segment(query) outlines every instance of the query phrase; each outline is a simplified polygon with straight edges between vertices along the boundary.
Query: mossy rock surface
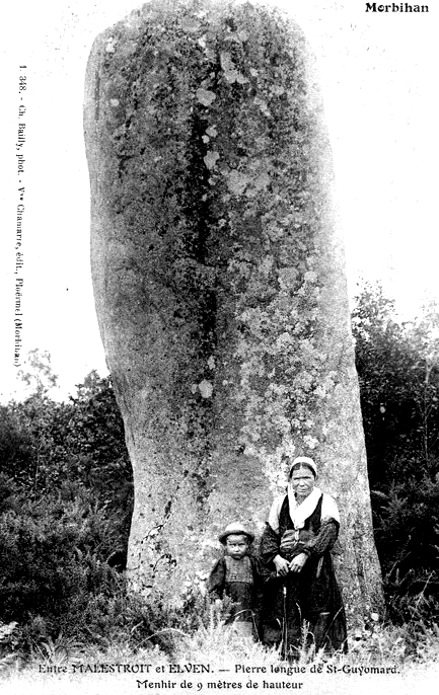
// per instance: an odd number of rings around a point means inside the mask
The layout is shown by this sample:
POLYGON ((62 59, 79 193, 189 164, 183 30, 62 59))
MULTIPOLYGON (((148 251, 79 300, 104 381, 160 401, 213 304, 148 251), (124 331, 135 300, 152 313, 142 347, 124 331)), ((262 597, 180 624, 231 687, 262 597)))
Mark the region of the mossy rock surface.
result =
POLYGON ((92 270, 98 316, 109 365, 123 416, 135 475, 136 501, 130 547, 130 567, 134 577, 148 585, 164 573, 171 592, 185 579, 209 568, 216 536, 226 521, 242 520, 260 531, 282 474, 282 453, 313 455, 319 464, 322 487, 337 495, 343 511, 345 574, 355 593, 376 591, 378 575, 372 540, 365 456, 345 279, 344 259, 332 204, 332 166, 321 101, 307 44, 300 29, 282 13, 248 3, 150 2, 99 36, 92 50, 87 73, 85 127, 92 196, 92 270), (369 569, 358 572, 360 559, 369 569))

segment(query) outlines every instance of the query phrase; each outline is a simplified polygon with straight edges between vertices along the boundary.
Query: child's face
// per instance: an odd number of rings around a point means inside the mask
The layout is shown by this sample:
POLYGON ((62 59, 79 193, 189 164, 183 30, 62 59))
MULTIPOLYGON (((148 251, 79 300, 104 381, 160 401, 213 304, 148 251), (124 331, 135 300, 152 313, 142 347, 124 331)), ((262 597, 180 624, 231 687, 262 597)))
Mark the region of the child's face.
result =
POLYGON ((248 548, 248 544, 247 537, 243 535, 234 534, 229 536, 226 541, 226 553, 234 559, 239 560, 243 558, 247 554, 248 548))

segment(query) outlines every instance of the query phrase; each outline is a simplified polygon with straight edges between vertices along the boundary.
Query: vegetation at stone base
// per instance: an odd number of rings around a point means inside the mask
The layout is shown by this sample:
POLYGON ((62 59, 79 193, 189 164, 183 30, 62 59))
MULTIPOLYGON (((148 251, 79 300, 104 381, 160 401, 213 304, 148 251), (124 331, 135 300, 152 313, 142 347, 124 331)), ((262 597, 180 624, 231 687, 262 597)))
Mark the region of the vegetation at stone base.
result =
MULTIPOLYGON (((43 364, 42 374, 26 381, 36 387, 26 400, 0 407, 0 658, 41 659, 46 651, 109 650, 114 643, 134 652, 159 645, 165 652, 180 649, 182 636, 192 647, 211 623, 210 609, 201 590, 202 581, 187 586, 178 607, 165 605, 157 588, 147 600, 126 593, 123 573, 132 504, 132 474, 124 440, 123 426, 109 379, 91 373, 67 404, 50 400, 47 389, 54 383, 48 355, 32 354, 33 367, 43 364)), ((361 649, 362 660, 399 648, 405 659, 422 660, 439 639, 436 621, 439 606, 437 565, 439 548, 439 311, 432 305, 418 321, 400 325, 395 319, 393 305, 378 288, 366 286, 359 296, 352 315, 369 465, 376 539, 384 575, 388 607, 387 628, 365 606, 364 629, 351 635, 351 652, 361 649)))
POLYGON ((133 675, 119 676, 113 673, 106 679, 102 674, 103 664, 151 664, 151 672, 140 677, 151 682, 170 679, 177 682, 183 679, 193 683, 194 691, 198 682, 203 684, 203 693, 207 681, 241 682, 244 689, 250 678, 261 686, 262 679, 274 683, 280 681, 308 681, 308 677, 319 679, 318 693, 334 692, 334 675, 324 676, 342 668, 343 675, 353 673, 357 669, 388 667, 393 669, 392 677, 386 676, 386 683, 393 686, 393 679, 402 678, 405 684, 408 676, 414 674, 417 680, 417 687, 427 692, 422 686, 427 682, 426 669, 433 677, 439 673, 438 630, 429 629, 421 640, 407 640, 407 626, 384 626, 377 624, 352 638, 349 654, 326 655, 305 646, 306 633, 297 660, 290 664, 282 660, 278 649, 267 649, 243 636, 224 624, 221 613, 211 608, 206 615, 206 619, 197 630, 175 632, 172 654, 146 640, 141 641, 135 651, 125 632, 119 639, 110 641, 105 648, 97 644, 79 645, 60 636, 56 641, 45 640, 32 653, 25 665, 0 659, 0 681, 2 692, 26 692, 24 685, 31 682, 33 693, 41 683, 44 693, 70 692, 69 687, 93 682, 93 693, 116 692, 125 692, 122 686, 133 688, 133 675), (209 664, 209 673, 171 675, 167 666, 171 664, 209 664), (249 676, 248 673, 236 672, 235 664, 248 667, 266 667, 266 673, 249 676), (47 668, 67 669, 68 677, 40 674, 47 668), (88 666, 92 671, 81 678, 78 668, 80 664, 88 666), (76 676, 72 677, 73 665, 76 665, 76 676), (301 673, 292 669, 305 669, 301 673), (321 667, 323 677, 317 672, 321 667))

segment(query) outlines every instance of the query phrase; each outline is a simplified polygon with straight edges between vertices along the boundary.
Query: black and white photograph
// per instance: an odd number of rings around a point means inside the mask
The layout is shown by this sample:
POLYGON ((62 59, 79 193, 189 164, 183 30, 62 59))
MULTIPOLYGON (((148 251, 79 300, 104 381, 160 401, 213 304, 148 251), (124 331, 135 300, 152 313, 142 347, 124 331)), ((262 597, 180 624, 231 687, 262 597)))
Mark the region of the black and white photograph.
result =
POLYGON ((0 343, 0 689, 6 694, 207 693, 221 691, 408 695, 437 693, 439 666, 439 242, 437 219, 438 104, 436 94, 439 25, 437 4, 380 3, 328 0, 87 0, 24 2, 1 9, 1 54, 4 85, 1 128, 0 343))

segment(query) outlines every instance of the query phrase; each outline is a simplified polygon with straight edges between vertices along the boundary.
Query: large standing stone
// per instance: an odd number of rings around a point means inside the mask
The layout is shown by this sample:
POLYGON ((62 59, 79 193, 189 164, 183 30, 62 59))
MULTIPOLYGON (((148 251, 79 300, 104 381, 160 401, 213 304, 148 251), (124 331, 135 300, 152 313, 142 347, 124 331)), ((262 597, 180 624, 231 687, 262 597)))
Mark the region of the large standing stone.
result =
POLYGON ((281 457, 284 452, 312 455, 321 467, 321 486, 338 498, 342 510, 343 582, 355 607, 380 596, 380 576, 372 535, 365 453, 346 290, 344 261, 331 202, 331 154, 322 120, 322 109, 302 32, 281 14, 245 3, 150 2, 98 37, 91 53, 87 77, 85 126, 92 199, 92 273, 100 328, 125 427, 135 480, 135 504, 129 550, 129 571, 137 587, 160 583, 170 597, 197 570, 207 570, 212 557, 212 544, 224 523, 238 519, 261 529, 282 472, 281 457))

